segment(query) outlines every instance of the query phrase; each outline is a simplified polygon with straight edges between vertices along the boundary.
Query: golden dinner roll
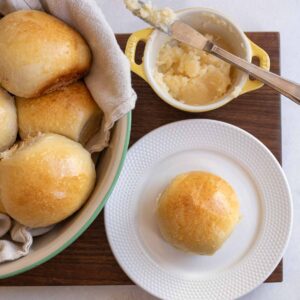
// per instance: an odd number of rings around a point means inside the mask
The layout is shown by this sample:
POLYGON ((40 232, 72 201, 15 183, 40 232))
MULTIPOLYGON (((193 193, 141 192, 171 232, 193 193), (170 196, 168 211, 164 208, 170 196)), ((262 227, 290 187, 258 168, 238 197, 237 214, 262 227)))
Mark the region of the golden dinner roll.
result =
POLYGON ((83 82, 79 81, 56 91, 40 97, 28 99, 16 97, 18 115, 19 133, 22 139, 24 139, 29 136, 33 136, 40 132, 45 133, 51 132, 63 135, 81 143, 84 144, 99 130, 101 121, 101 112, 88 90, 83 82))
POLYGON ((219 249, 232 232, 236 225, 240 219, 240 208, 236 193, 232 187, 222 178, 213 174, 195 171, 193 172, 182 174, 174 178, 159 199, 157 208, 158 222, 161 233, 165 240, 174 246, 182 250, 203 255, 212 255, 219 249))
POLYGON ((83 148, 80 144, 60 135, 54 134, 42 134, 13 147, 9 150, 2 153, 2 159, 0 162, 0 198, 7 213, 14 219, 22 224, 33 228, 46 226, 60 222, 78 210, 85 202, 88 198, 94 186, 96 176, 95 171, 95 167, 92 161, 90 153, 83 148))
POLYGON ((18 130, 17 119, 17 115, 14 98, 11 96, 4 90, 0 87, 0 152, 8 149, 15 142, 18 130))
POLYGON ((63 22, 56 18, 44 12, 32 10, 22 10, 11 13, 0 19, 0 84, 11 93, 21 97, 27 98, 36 97, 51 92, 76 80, 84 75, 89 69, 91 61, 91 54, 88 46, 79 33, 63 22))

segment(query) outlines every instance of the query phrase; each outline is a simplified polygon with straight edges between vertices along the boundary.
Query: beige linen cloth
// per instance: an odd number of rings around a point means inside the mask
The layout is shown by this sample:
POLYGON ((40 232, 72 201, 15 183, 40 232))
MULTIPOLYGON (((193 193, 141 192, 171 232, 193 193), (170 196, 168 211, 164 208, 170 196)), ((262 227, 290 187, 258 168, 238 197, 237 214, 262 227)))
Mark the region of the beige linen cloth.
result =
MULTIPOLYGON (((32 9, 43 10, 57 17, 67 23, 81 33, 91 48, 93 59, 91 70, 85 78, 85 82, 94 99, 97 103, 104 113, 104 117, 101 129, 87 144, 87 148, 91 153, 100 151, 108 145, 110 130, 113 126, 115 122, 121 118, 134 108, 136 99, 136 94, 131 86, 130 66, 127 59, 118 45, 113 32, 106 20, 100 8, 94 0, 0 0, 0 13, 4 15, 17 10, 26 9, 32 9)), ((17 259, 20 257, 27 255, 32 244, 32 237, 47 232, 52 228, 32 229, 28 228, 10 220, 6 215, 0 214, 0 237, 7 236, 10 232, 10 239, 4 239, 0 240, 0 262, 17 259)))

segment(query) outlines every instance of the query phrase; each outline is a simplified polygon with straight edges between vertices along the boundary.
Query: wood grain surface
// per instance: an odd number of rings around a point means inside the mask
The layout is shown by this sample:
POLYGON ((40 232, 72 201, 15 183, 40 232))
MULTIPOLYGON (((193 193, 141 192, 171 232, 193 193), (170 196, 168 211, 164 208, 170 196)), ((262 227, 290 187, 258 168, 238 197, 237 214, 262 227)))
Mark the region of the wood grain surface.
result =
MULTIPOLYGON (((221 120, 238 126, 248 131, 259 139, 273 152, 277 159, 281 162, 281 142, 280 99, 278 94, 266 86, 257 91, 242 96, 220 109, 206 113, 198 114, 187 113, 174 109, 159 99, 146 82, 133 74, 133 85, 138 95, 138 101, 133 114, 133 119, 131 139, 131 144, 152 130, 165 124, 179 120, 194 118, 207 118, 221 120)), ((18 276, 0 281, 1 286, 26 286, 61 285, 115 285, 133 284, 121 269, 114 258, 107 241, 103 221, 103 211, 99 216, 90 227, 80 238, 64 251, 46 263, 36 268, 18 276)), ((274 32, 248 33, 249 38, 266 50, 270 54, 272 72, 280 73, 279 52, 279 34, 274 32)), ((272 282, 282 281, 282 261, 267 281, 272 282)), ((124 50, 128 35, 117 35, 118 41, 124 50)))

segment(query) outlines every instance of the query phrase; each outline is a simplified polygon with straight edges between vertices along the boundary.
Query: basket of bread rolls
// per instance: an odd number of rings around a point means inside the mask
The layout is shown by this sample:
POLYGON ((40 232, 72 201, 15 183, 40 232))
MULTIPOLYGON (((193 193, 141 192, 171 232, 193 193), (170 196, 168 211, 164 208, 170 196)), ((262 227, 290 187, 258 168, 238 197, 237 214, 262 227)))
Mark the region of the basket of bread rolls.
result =
MULTIPOLYGON (((61 5, 58 1, 54 1, 46 7, 38 7, 39 10, 20 10, 16 7, 0 19, 0 215, 5 215, 14 223, 30 232, 42 228, 48 228, 47 233, 33 239, 29 252, 18 257, 7 258, 0 253, 0 279, 20 273, 48 260, 72 243, 95 219, 103 207, 117 180, 127 149, 130 132, 130 113, 136 96, 130 85, 130 71, 112 33, 107 30, 105 20, 96 4, 92 0, 83 8, 67 5, 75 1, 70 0, 61 5), (112 58, 108 57, 99 73, 98 61, 105 57, 106 45, 99 46, 103 41, 95 41, 99 32, 93 33, 93 26, 98 27, 108 36, 120 61, 124 61, 117 76, 104 74, 112 58), (126 74, 124 82, 128 83, 119 94, 113 93, 113 102, 109 99, 111 90, 115 90, 121 73, 126 74), (89 21, 79 22, 82 13, 88 14, 92 9, 100 21, 92 26, 89 21), (122 94, 127 89, 131 96, 122 94), (92 36, 83 36, 87 31, 92 36), (97 73, 107 76, 102 79, 97 73), (114 110, 118 110, 118 116, 114 115, 114 110), (122 102, 122 112, 118 101, 122 102)), ((112 64, 110 72, 117 66, 112 64)))

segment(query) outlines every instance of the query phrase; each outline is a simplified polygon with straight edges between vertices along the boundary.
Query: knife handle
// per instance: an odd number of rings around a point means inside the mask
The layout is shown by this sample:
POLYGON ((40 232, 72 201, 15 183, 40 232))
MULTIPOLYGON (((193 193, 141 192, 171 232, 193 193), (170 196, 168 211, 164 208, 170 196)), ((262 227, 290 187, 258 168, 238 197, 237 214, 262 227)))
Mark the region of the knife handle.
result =
POLYGON ((278 75, 271 72, 265 70, 237 56, 236 56, 214 44, 210 47, 209 52, 229 63, 244 71, 277 91, 287 97, 294 101, 295 103, 300 104, 300 85, 294 82, 288 80, 278 75))

